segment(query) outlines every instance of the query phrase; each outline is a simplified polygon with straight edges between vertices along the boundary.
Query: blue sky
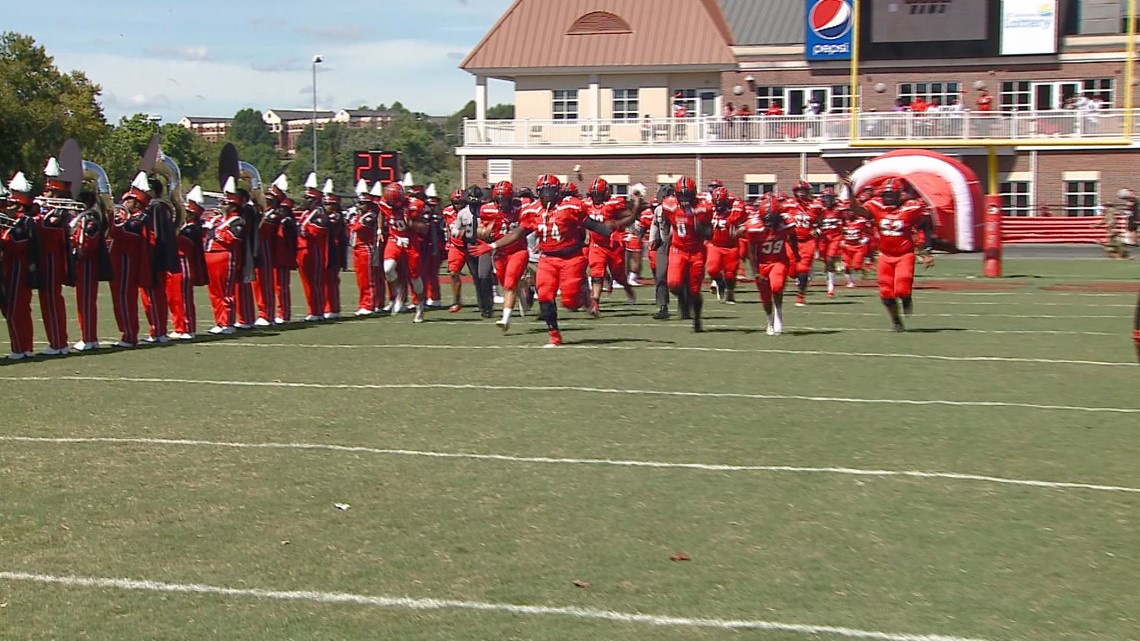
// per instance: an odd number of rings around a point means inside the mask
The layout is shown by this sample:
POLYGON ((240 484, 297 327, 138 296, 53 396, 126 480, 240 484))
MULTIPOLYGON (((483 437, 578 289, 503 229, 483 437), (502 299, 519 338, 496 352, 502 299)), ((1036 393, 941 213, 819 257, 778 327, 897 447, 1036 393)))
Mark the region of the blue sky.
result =
MULTIPOLYGON (((311 58, 317 53, 324 57, 317 74, 318 104, 323 110, 402 101, 407 108, 436 115, 451 114, 474 97, 474 78, 456 66, 510 4, 512 0, 361 0, 350 2, 204 0, 153 2, 133 0, 57 0, 46 13, 29 9, 7 13, 3 28, 31 35, 52 54, 61 70, 80 69, 103 88, 103 105, 109 122, 133 113, 161 114, 167 123, 185 116, 229 116, 241 108, 312 108, 311 58)), ((511 102, 513 88, 509 83, 492 82, 490 103, 511 102)))

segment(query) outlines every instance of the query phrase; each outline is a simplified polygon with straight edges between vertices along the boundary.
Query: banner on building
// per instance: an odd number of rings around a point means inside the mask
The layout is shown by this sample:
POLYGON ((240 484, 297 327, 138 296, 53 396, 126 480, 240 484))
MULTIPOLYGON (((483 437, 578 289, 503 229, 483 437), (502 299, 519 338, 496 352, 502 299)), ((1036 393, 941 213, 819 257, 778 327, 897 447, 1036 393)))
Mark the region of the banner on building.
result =
POLYGON ((1002 0, 1001 16, 1001 55, 1055 54, 1057 50, 1057 0, 1002 0))
POLYGON ((805 58, 810 61, 835 60, 850 60, 852 53, 852 46, 854 14, 851 0, 805 0, 805 58))

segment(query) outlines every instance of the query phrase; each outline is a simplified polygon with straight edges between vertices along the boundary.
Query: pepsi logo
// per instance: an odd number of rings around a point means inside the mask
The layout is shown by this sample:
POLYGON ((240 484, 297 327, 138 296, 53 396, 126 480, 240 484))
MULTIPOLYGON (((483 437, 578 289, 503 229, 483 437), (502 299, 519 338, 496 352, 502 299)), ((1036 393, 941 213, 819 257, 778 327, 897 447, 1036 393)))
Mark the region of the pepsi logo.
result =
POLYGON ((808 25, 812 32, 818 37, 825 40, 834 40, 844 36, 851 30, 853 19, 853 11, 849 0, 818 0, 810 8, 808 14, 808 25))

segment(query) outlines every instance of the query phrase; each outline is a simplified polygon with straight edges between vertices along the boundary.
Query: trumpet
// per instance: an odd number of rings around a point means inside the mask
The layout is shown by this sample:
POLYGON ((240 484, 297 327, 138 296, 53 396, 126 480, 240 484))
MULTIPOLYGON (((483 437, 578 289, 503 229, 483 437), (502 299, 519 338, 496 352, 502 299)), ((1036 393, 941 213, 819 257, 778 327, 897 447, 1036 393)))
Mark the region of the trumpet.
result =
POLYGON ((34 199, 34 203, 38 205, 41 209, 60 209, 76 213, 81 213, 89 208, 80 201, 64 198, 56 198, 40 196, 34 199))

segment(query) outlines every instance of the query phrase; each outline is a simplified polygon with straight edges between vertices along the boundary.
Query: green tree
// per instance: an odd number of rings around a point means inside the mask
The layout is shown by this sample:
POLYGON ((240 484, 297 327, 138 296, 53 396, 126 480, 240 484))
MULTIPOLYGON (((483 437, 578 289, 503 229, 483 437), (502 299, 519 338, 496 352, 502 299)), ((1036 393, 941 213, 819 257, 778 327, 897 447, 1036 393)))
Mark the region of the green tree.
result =
POLYGON ((92 152, 92 158, 106 170, 115 195, 125 192, 136 174, 149 141, 156 132, 162 135, 162 150, 178 164, 181 174, 183 195, 194 184, 207 179, 210 187, 217 179, 212 177, 216 172, 218 154, 188 129, 173 123, 157 127, 143 114, 136 114, 130 117, 123 117, 92 152))
POLYGON ((261 112, 250 108, 239 110, 235 115, 227 133, 227 139, 238 145, 250 146, 255 145, 267 145, 272 147, 275 141, 274 137, 262 117, 261 112))
POLYGON ((40 179, 46 157, 56 154, 65 139, 75 138, 85 151, 95 147, 107 132, 107 124, 97 99, 102 90, 81 72, 61 73, 43 47, 37 46, 32 37, 12 32, 2 32, 0 36, 0 170, 5 178, 18 170, 22 170, 34 181, 40 179))

